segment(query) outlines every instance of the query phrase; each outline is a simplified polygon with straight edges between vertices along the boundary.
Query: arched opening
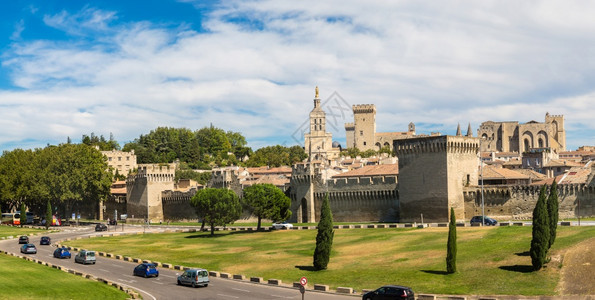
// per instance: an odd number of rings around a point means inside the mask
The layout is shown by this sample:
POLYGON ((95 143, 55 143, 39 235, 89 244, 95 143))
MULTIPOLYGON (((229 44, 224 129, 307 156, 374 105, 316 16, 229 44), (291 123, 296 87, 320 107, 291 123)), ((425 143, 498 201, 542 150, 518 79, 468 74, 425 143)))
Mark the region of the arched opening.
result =
POLYGON ((381 150, 381 146, 380 142, 377 142, 375 145, 377 149, 376 148, 377 151, 381 150))
POLYGON ((301 203, 301 210, 302 218, 301 223, 308 223, 308 215, 307 202, 305 198, 302 198, 301 203))
POLYGON ((542 138, 539 138, 538 141, 538 146, 539 148, 543 148, 544 146, 544 142, 542 138))
POLYGON ((528 139, 525 139, 524 142, 524 149, 525 153, 527 151, 529 151, 530 147, 530 143, 528 139))

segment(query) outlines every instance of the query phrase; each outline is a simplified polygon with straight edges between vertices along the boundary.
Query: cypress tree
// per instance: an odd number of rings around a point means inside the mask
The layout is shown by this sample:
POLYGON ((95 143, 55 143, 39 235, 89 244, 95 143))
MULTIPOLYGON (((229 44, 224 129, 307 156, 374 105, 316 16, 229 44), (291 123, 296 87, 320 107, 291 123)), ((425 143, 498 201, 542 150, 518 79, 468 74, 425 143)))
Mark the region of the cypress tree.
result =
POLYGON ((46 215, 46 225, 45 223, 46 230, 48 229, 52 222, 52 209, 50 201, 48 200, 47 204, 46 215))
POLYGON ((550 193, 547 202, 547 209, 549 218, 550 234, 548 249, 554 244, 556 238, 556 234, 558 219, 558 200, 557 183, 554 181, 550 189, 550 193))
POLYGON ((447 251, 446 264, 448 273, 456 273, 456 263, 457 249, 456 238, 457 240, 456 233, 456 219, 454 211, 454 208, 451 207, 449 227, 447 247, 447 251))
POLYGON ((533 267, 536 271, 541 269, 546 261, 547 252, 550 238, 549 229, 550 231, 549 223, 549 219, 547 211, 547 207, 546 184, 541 189, 540 195, 533 212, 532 231, 532 236, 530 252, 533 267))
POLYGON ((330 258, 331 249, 334 235, 333 226, 332 214, 329 203, 328 194, 327 192, 324 199, 322 204, 321 211, 320 220, 318 224, 318 232, 316 238, 316 247, 314 252, 313 263, 315 270, 321 270, 326 269, 330 258))
POLYGON ((25 224, 27 219, 26 214, 26 207, 24 202, 21 203, 20 216, 20 225, 21 227, 25 224))

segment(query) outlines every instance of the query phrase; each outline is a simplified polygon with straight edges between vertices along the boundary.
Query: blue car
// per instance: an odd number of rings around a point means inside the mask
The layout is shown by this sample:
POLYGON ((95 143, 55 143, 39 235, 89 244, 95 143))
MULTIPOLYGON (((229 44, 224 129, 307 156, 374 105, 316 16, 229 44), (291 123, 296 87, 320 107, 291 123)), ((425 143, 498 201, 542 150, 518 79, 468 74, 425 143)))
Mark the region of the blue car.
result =
POLYGON ((71 258, 71 254, 66 247, 61 247, 63 248, 58 248, 54 251, 53 256, 56 258, 66 258, 70 259, 71 258))
POLYGON ((134 276, 149 277, 157 277, 159 276, 159 272, 156 267, 155 264, 149 263, 142 263, 135 267, 133 273, 134 276))

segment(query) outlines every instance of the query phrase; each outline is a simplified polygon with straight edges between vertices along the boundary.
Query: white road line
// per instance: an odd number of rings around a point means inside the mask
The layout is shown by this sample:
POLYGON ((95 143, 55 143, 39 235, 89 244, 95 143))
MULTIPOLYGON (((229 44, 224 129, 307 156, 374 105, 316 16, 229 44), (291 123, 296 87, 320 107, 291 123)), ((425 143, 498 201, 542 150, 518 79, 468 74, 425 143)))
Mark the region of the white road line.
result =
POLYGON ((293 296, 288 296, 274 295, 270 295, 273 297, 281 298, 290 299, 295 297, 293 296))
POLYGON ((124 267, 116 264, 109 264, 112 266, 122 268, 124 267))
POLYGON ((232 288, 233 290, 245 292, 250 293, 250 291, 248 290, 236 288, 232 288))
POLYGON ((174 276, 167 275, 161 274, 160 273, 160 278, 161 276, 171 278, 177 278, 174 276))
POLYGON ((133 278, 135 278, 135 276, 127 275, 123 275, 125 276, 133 278))
POLYGON ((154 300, 157 300, 156 297, 155 297, 151 294, 143 290, 136 287, 131 286, 126 284, 122 284, 122 285, 127 286, 140 292, 144 293, 149 296, 154 300))
POLYGON ((109 270, 101 269, 97 269, 104 272, 111 272, 109 270))
POLYGON ((159 282, 155 281, 155 283, 163 285, 164 283, 159 282))
POLYGON ((229 295, 221 294, 217 294, 217 296, 221 296, 226 297, 238 299, 239 297, 229 295))

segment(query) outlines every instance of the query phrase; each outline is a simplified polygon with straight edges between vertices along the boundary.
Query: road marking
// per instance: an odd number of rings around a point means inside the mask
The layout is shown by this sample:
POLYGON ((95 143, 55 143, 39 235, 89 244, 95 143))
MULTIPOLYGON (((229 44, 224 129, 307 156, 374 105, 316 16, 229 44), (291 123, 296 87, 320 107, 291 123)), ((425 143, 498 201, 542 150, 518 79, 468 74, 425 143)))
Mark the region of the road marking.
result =
POLYGON ((248 290, 236 288, 232 288, 233 290, 245 292, 250 293, 250 291, 248 290))
POLYGON ((135 278, 135 276, 127 275, 123 275, 125 276, 133 278, 135 278))
POLYGON ((155 282, 155 283, 163 285, 164 283, 159 282, 155 282))
POLYGON ((154 300, 157 300, 156 297, 155 297, 151 294, 143 290, 136 287, 130 286, 132 285, 123 284, 121 285, 127 286, 143 293, 144 293, 149 296, 154 300))
POLYGON ((238 299, 239 297, 228 295, 222 294, 218 294, 216 295, 226 297, 238 299))
POLYGON ((162 274, 159 275, 161 276, 171 278, 177 278, 174 276, 166 275, 162 274))
POLYGON ((116 264, 109 264, 115 267, 123 268, 124 267, 116 264))
POLYGON ((104 272, 110 272, 110 271, 103 269, 97 269, 104 272))
POLYGON ((274 295, 270 295, 273 297, 280 298, 291 299, 295 297, 296 296, 288 296, 274 295))

